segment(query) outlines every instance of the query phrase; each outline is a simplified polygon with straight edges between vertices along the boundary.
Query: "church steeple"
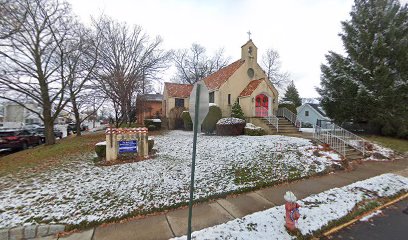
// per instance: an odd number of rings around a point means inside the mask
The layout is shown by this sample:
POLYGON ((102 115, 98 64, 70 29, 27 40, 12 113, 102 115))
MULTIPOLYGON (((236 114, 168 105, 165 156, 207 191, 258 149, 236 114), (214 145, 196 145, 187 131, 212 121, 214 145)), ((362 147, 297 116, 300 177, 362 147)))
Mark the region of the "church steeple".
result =
MULTIPOLYGON (((253 42, 252 43, 252 39, 249 39, 241 48, 241 59, 250 62, 257 62, 257 48, 253 42)), ((249 37, 250 36, 250 32, 248 32, 249 37)))

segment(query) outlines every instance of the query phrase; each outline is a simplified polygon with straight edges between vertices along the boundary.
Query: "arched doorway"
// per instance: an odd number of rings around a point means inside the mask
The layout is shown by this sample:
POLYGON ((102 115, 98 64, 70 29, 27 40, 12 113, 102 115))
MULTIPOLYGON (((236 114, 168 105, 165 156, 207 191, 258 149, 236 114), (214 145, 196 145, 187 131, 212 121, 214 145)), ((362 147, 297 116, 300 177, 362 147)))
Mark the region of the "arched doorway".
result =
POLYGON ((255 97, 255 115, 258 117, 266 117, 268 116, 269 108, 269 97, 264 94, 260 94, 255 97))

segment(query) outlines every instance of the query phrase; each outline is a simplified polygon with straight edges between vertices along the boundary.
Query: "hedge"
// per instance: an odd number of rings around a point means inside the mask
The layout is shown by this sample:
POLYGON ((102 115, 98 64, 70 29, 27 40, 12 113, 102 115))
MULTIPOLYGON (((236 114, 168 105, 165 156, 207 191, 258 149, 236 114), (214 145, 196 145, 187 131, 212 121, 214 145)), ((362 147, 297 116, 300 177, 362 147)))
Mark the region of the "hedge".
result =
POLYGON ((217 135, 226 136, 231 136, 242 135, 244 131, 245 125, 245 120, 244 120, 237 118, 223 118, 218 121, 216 125, 216 129, 217 135))
POLYGON ((193 129, 193 123, 190 115, 188 111, 183 111, 182 115, 181 116, 183 120, 184 125, 184 129, 188 131, 192 131, 193 129))
POLYGON ((207 134, 211 134, 215 131, 217 122, 222 118, 221 108, 215 105, 211 105, 209 108, 209 111, 207 115, 202 124, 202 128, 205 133, 207 134))

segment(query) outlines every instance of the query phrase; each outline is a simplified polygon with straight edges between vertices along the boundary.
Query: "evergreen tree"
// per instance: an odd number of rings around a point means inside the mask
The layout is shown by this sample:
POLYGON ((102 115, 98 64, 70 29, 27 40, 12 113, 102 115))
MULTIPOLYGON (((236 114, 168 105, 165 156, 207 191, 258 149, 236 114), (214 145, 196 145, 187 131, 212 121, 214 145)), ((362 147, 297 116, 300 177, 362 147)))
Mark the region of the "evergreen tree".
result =
POLYGON ((349 121, 359 122, 363 121, 369 123, 373 130, 377 130, 386 135, 396 135, 408 137, 408 26, 408 5, 401 6, 398 0, 356 0, 351 12, 351 20, 342 22, 343 31, 340 35, 347 54, 343 56, 333 52, 326 55, 327 64, 321 65, 321 88, 317 90, 322 97, 321 103, 329 116, 338 122, 349 121))
POLYGON ((231 112, 231 117, 238 118, 245 120, 244 114, 241 107, 240 108, 240 103, 239 105, 238 101, 235 101, 232 107, 231 112))
POLYGON ((298 91, 295 86, 293 81, 290 81, 292 82, 288 85, 284 96, 283 99, 284 102, 291 102, 295 107, 296 108, 302 105, 302 102, 299 95, 298 91))

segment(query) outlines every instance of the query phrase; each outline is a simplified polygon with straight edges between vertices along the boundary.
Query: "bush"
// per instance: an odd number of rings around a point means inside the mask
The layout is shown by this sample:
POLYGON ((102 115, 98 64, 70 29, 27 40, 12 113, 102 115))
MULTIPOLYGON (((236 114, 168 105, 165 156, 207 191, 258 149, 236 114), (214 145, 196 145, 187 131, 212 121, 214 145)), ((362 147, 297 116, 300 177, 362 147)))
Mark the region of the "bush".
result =
POLYGON ((260 136, 265 135, 265 130, 263 128, 255 126, 255 125, 251 123, 247 123, 245 127, 244 132, 245 135, 254 136, 260 136))
POLYGON ((154 125, 155 126, 155 130, 160 129, 161 129, 161 120, 159 119, 145 119, 144 122, 144 126, 147 126, 149 128, 150 125, 154 125))
POLYGON ((148 152, 151 153, 154 146, 154 139, 149 138, 148 141, 148 152))
POLYGON ((237 118, 223 118, 218 121, 216 125, 217 135, 226 136, 234 136, 243 134, 245 126, 245 120, 244 120, 237 118))
POLYGON ((218 106, 214 105, 213 105, 209 107, 209 111, 207 115, 202 124, 202 128, 205 133, 207 134, 211 134, 215 131, 217 122, 222 118, 222 115, 221 110, 218 106))
POLYGON ((193 129, 193 125, 191 117, 188 111, 183 111, 182 115, 181 116, 183 120, 184 125, 184 129, 188 131, 194 130, 193 129))
POLYGON ((282 103, 278 105, 278 108, 286 108, 291 111, 295 114, 297 114, 296 106, 294 104, 290 103, 282 103))
POLYGON ((183 120, 181 116, 183 112, 187 110, 186 108, 182 107, 175 107, 171 109, 168 118, 168 123, 169 129, 183 129, 184 127, 184 125, 183 120))
POLYGON ((106 157, 106 142, 100 142, 95 145, 95 151, 97 155, 99 160, 101 160, 106 157))
POLYGON ((148 125, 147 127, 149 131, 153 131, 157 130, 157 129, 156 125, 148 125))
POLYGON ((236 118, 242 119, 245 120, 244 114, 240 105, 238 102, 239 101, 235 101, 232 107, 231 113, 231 117, 236 118))

